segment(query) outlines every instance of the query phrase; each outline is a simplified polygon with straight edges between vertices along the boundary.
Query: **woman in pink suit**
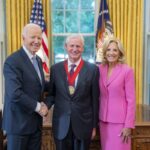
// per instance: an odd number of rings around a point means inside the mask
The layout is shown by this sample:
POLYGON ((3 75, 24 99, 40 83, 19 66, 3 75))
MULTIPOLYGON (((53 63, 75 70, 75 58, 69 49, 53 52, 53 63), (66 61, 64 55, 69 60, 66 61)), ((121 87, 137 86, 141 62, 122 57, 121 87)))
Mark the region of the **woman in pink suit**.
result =
POLYGON ((99 114, 100 124, 100 128, 101 144, 102 150, 130 150, 131 148, 131 129, 134 128, 135 116, 135 95, 134 78, 133 71, 128 65, 123 62, 125 61, 124 54, 124 50, 119 40, 113 37, 106 40, 103 46, 103 59, 102 63, 99 68, 100 72, 100 78, 99 82, 101 95, 100 96, 100 110, 99 114))

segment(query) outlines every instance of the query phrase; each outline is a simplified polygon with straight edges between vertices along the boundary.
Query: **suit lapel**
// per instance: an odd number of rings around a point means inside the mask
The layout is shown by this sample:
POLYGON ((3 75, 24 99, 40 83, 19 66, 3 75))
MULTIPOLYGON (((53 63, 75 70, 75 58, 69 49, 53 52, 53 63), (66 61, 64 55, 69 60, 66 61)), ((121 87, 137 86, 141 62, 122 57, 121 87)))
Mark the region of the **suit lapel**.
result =
POLYGON ((64 86, 66 90, 66 92, 67 92, 69 96, 73 97, 77 92, 80 86, 80 85, 83 81, 87 74, 87 71, 86 62, 84 62, 83 66, 79 73, 76 87, 75 88, 75 92, 72 96, 71 94, 70 96, 69 87, 67 76, 66 71, 65 72, 64 62, 60 65, 64 65, 62 66, 60 68, 61 73, 60 74, 62 75, 62 79, 64 82, 64 86))
POLYGON ((101 81, 101 83, 102 81, 105 87, 107 86, 107 78, 108 66, 106 65, 103 66, 103 64, 100 69, 100 78, 102 78, 101 81))
POLYGON ((117 77, 120 73, 121 71, 120 65, 119 64, 114 67, 116 68, 113 68, 112 73, 110 77, 107 82, 107 86, 111 84, 117 77))
POLYGON ((63 86, 67 94, 70 95, 69 91, 68 84, 67 74, 65 70, 64 63, 66 61, 63 61, 60 65, 59 71, 60 69, 60 75, 62 80, 64 84, 64 86, 63 86))
POLYGON ((102 77, 101 83, 102 81, 105 87, 106 87, 110 85, 117 77, 120 73, 121 72, 121 68, 119 64, 118 65, 117 64, 115 68, 113 68, 112 73, 109 79, 108 78, 108 65, 105 65, 100 68, 101 70, 101 79, 102 77))
POLYGON ((86 62, 84 62, 83 66, 79 73, 77 83, 75 90, 74 96, 77 92, 78 94, 78 89, 80 89, 80 85, 83 81, 84 83, 84 79, 87 75, 87 69, 86 62))
MULTIPOLYGON (((28 68, 31 72, 31 75, 35 75, 34 76, 37 80, 39 82, 41 81, 40 80, 36 71, 32 63, 23 49, 22 47, 20 51, 22 56, 24 60, 24 61, 28 67, 28 68)), ((41 70, 40 69, 40 71, 41 71, 41 70)), ((40 84, 41 84, 42 83, 40 83, 40 84)))

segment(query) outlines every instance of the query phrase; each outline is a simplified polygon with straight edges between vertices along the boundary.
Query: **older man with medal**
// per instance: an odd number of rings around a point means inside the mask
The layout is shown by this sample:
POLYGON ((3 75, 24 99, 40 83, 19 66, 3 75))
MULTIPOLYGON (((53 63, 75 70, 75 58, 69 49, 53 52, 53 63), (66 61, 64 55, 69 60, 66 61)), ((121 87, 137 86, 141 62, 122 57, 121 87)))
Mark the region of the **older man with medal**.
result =
POLYGON ((67 75, 68 79, 69 91, 71 95, 73 95, 75 91, 75 85, 76 87, 75 80, 77 80, 77 77, 83 65, 83 63, 84 63, 82 59, 80 58, 77 62, 73 62, 73 64, 68 58, 68 62, 66 59, 65 64, 65 68, 67 75), (68 72, 68 67, 70 70, 70 72, 68 72))
POLYGON ((46 103, 49 108, 54 104, 52 127, 56 148, 56 150, 89 150, 91 138, 92 140, 96 134, 96 130, 98 123, 98 111, 99 87, 98 83, 99 77, 99 72, 97 66, 86 61, 82 59, 82 54, 84 50, 84 37, 80 34, 72 34, 66 38, 65 47, 68 54, 68 59, 65 60, 56 64, 51 67, 50 76, 49 91, 49 95, 46 100, 46 103))

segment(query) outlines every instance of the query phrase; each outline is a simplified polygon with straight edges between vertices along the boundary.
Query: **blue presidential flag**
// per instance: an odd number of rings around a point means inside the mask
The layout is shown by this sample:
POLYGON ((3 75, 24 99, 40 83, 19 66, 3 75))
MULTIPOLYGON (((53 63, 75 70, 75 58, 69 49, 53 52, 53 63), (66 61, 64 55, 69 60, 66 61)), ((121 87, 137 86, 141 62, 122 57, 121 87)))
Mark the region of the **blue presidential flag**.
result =
POLYGON ((113 35, 113 29, 112 24, 110 20, 109 12, 107 2, 106 0, 101 0, 99 13, 97 25, 96 39, 96 43, 97 49, 98 49, 102 48, 102 44, 103 44, 105 38, 109 36, 113 35))

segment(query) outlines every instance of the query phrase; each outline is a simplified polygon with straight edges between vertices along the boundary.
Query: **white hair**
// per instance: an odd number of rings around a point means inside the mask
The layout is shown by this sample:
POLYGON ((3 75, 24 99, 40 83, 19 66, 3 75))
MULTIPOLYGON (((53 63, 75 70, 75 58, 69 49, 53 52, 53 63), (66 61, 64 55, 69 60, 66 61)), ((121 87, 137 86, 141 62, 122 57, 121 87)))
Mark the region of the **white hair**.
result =
POLYGON ((39 28, 41 31, 42 33, 42 30, 40 26, 36 24, 32 23, 28 23, 30 24, 25 25, 22 32, 22 36, 26 36, 28 31, 28 29, 35 27, 35 28, 39 28))
POLYGON ((67 37, 65 41, 65 45, 67 45, 70 41, 71 39, 75 38, 79 38, 81 40, 83 47, 84 45, 84 38, 82 34, 78 33, 79 34, 72 34, 67 37))

